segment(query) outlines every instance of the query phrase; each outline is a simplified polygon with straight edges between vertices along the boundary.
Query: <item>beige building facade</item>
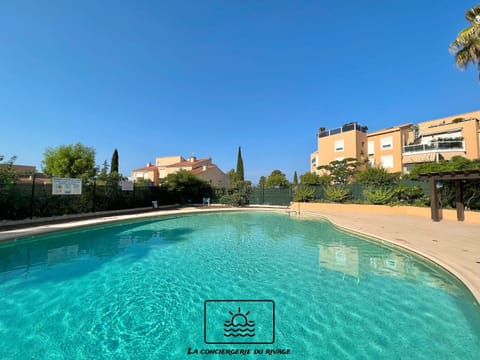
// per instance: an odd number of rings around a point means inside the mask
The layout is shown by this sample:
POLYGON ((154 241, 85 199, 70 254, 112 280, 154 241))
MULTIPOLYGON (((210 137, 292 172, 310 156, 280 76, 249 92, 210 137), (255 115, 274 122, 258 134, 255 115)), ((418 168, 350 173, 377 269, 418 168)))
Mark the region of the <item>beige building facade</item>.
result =
POLYGON ((348 158, 354 158, 362 162, 366 160, 367 140, 367 127, 358 125, 357 123, 348 123, 339 128, 328 130, 320 127, 318 135, 318 150, 310 155, 310 166, 311 172, 319 174, 323 173, 323 170, 318 170, 317 166, 328 165, 331 161, 338 160, 342 160, 348 158))
POLYGON ((455 156, 462 156, 471 160, 480 158, 480 111, 470 112, 422 122, 416 125, 408 123, 367 133, 367 127, 361 126, 356 123, 350 123, 336 129, 328 130, 321 128, 318 134, 318 143, 317 150, 310 155, 310 171, 319 174, 318 166, 327 165, 332 161, 350 157, 355 158, 360 162, 382 167, 391 172, 398 172, 407 173, 417 164, 450 159, 455 156))
POLYGON ((186 159, 181 156, 168 156, 166 157, 157 157, 154 165, 149 162, 146 167, 133 170, 132 173, 132 177, 137 180, 142 179, 156 185, 160 184, 161 180, 172 174, 182 170, 189 171, 198 177, 210 183, 211 185, 219 187, 230 187, 230 178, 213 163, 211 158, 198 159, 192 155, 190 158, 186 159))

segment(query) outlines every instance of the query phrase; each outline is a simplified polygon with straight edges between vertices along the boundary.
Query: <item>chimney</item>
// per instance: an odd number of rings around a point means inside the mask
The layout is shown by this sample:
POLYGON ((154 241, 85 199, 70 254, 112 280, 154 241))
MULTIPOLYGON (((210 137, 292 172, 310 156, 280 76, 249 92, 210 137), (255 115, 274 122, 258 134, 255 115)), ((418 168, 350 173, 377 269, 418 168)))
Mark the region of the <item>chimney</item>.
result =
POLYGON ((150 167, 152 166, 151 162, 147 162, 147 165, 145 166, 150 167))
POLYGON ((190 162, 195 162, 196 161, 196 157, 195 156, 191 156, 188 160, 190 162))

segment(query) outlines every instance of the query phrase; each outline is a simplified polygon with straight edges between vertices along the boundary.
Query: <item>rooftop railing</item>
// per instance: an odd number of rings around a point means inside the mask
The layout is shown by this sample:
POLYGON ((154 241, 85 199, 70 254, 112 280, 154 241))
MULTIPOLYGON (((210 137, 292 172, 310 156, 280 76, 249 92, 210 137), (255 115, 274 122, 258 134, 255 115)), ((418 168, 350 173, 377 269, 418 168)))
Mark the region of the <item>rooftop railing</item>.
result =
POLYGON ((406 154, 417 153, 421 152, 454 151, 465 151, 465 145, 464 141, 439 141, 437 142, 433 142, 429 144, 408 145, 403 147, 403 153, 406 154))
POLYGON ((368 128, 367 126, 361 126, 359 125, 355 122, 352 123, 346 124, 341 127, 329 130, 323 130, 319 131, 318 136, 321 137, 326 137, 332 135, 339 134, 341 133, 355 130, 360 131, 367 134, 368 128))

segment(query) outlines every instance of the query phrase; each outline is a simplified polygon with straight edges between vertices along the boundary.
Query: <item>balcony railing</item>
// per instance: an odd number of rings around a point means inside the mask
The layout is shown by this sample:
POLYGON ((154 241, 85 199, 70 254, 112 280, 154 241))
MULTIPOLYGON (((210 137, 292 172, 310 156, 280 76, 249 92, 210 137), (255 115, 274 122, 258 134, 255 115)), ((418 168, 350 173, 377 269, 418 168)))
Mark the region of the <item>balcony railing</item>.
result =
POLYGON ((429 144, 408 145, 403 147, 403 153, 406 154, 425 152, 435 152, 458 151, 465 151, 465 145, 464 141, 440 141, 438 142, 433 142, 429 144))
POLYGON ((355 122, 347 124, 346 124, 341 127, 330 130, 323 130, 323 128, 319 130, 318 136, 320 137, 324 137, 354 130, 360 131, 364 133, 367 133, 368 129, 368 127, 359 125, 355 122))

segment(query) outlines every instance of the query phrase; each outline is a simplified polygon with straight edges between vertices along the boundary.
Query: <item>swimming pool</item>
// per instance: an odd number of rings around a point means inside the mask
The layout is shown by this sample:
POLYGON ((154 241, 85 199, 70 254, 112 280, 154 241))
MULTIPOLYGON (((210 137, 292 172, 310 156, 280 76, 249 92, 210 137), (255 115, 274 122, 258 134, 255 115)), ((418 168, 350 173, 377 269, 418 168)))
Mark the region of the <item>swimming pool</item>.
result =
POLYGON ((0 359, 186 359, 259 358, 252 353, 264 351, 260 357, 272 359, 317 359, 321 358, 366 359, 476 359, 480 351, 480 307, 462 283, 438 267, 411 254, 377 244, 338 230, 326 221, 291 218, 283 214, 235 212, 171 216, 81 229, 40 236, 0 245, 0 359), (225 328, 232 325, 255 330, 255 337, 226 337, 225 328), (225 355, 227 351, 237 351, 237 355, 225 355))

